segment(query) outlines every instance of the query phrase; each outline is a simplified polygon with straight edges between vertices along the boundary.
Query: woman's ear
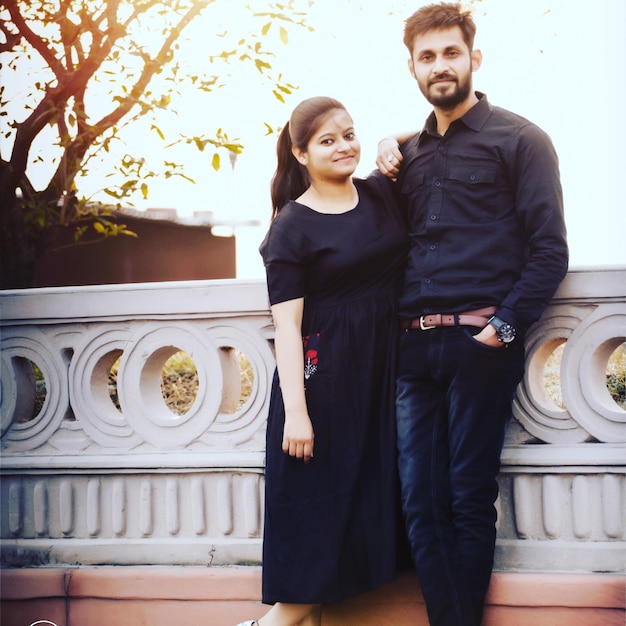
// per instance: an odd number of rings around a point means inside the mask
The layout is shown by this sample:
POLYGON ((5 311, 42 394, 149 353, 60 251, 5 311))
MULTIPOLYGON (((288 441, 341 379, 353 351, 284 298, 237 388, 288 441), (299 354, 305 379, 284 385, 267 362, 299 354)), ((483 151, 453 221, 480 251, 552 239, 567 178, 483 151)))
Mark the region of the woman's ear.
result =
POLYGON ((304 152, 295 146, 293 146, 292 149, 292 153, 296 159, 301 165, 306 166, 308 162, 308 156, 306 152, 304 152))

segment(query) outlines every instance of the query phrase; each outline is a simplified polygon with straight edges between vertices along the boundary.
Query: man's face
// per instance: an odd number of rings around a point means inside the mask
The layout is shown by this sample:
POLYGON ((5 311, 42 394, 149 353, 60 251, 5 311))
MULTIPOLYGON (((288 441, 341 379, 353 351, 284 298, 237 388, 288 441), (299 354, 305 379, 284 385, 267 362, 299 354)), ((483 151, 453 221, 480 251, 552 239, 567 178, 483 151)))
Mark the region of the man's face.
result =
POLYGON ((416 37, 412 56, 409 60, 409 69, 424 96, 433 106, 445 110, 451 110, 467 100, 472 90, 472 72, 477 70, 481 61, 481 53, 476 50, 471 52, 464 41, 461 29, 457 26, 448 29, 429 31, 416 37))

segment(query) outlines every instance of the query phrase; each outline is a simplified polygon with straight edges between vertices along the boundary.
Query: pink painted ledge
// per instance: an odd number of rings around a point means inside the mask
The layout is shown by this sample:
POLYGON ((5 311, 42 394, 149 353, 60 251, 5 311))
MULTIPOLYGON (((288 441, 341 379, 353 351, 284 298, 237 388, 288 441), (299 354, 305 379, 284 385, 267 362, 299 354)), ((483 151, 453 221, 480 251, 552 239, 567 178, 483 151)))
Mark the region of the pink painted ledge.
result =
MULTIPOLYGON (((242 620, 260 616, 268 609, 260 603, 261 585, 261 568, 252 566, 203 568, 197 567, 141 567, 105 566, 99 567, 13 569, 0 569, 0 585, 2 600, 1 622, 3 626, 29 626, 38 620, 47 620, 58 626, 209 626, 233 626, 242 620)), ((626 577, 619 574, 537 573, 494 572, 488 596, 484 626, 624 626, 626 622, 626 577)), ((327 608, 324 613, 324 626, 427 626, 428 622, 418 584, 413 573, 401 573, 395 583, 327 608)))

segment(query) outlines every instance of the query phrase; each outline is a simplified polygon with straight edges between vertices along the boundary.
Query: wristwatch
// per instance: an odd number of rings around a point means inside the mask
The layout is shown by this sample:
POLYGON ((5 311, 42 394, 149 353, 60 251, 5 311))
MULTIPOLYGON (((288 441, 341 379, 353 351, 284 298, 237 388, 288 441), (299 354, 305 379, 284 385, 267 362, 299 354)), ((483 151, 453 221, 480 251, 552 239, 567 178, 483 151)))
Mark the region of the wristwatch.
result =
POLYGON ((514 326, 493 315, 487 322, 495 328, 497 339, 501 342, 505 344, 511 343, 515 338, 516 334, 516 330, 514 326))

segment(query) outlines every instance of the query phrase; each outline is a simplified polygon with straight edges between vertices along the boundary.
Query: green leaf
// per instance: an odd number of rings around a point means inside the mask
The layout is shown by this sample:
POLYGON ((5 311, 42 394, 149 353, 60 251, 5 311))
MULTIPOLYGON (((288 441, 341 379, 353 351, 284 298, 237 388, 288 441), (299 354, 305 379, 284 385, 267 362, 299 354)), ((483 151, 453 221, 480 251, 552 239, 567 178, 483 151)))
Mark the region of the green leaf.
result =
POLYGON ((83 226, 81 227, 77 227, 74 232, 73 237, 75 242, 78 242, 87 229, 87 226, 83 226))

